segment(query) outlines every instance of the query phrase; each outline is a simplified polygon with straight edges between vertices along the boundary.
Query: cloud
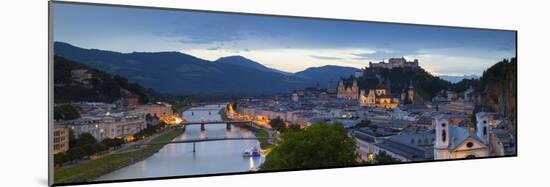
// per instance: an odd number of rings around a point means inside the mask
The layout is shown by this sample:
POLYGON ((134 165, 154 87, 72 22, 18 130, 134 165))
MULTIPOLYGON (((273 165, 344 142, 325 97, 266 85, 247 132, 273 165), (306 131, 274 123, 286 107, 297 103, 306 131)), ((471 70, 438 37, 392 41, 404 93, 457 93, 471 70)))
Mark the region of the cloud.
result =
POLYGON ((219 50, 222 48, 218 46, 219 47, 214 47, 208 48, 205 50, 216 51, 214 50, 219 50))
POLYGON ((475 75, 480 76, 483 72, 485 70, 496 63, 502 59, 498 57, 489 57, 469 56, 457 54, 426 53, 422 54, 406 56, 404 58, 411 59, 418 59, 420 66, 427 70, 429 72, 435 75, 450 75, 454 76, 471 75, 475 75))
POLYGON ((317 59, 326 60, 343 60, 343 58, 337 57, 325 56, 313 55, 309 55, 309 56, 317 59))
POLYGON ((352 59, 357 60, 382 61, 391 58, 398 58, 406 56, 421 55, 425 53, 418 51, 405 51, 407 50, 397 51, 387 50, 383 49, 385 50, 377 50, 372 52, 362 53, 354 53, 350 54, 353 55, 352 59))

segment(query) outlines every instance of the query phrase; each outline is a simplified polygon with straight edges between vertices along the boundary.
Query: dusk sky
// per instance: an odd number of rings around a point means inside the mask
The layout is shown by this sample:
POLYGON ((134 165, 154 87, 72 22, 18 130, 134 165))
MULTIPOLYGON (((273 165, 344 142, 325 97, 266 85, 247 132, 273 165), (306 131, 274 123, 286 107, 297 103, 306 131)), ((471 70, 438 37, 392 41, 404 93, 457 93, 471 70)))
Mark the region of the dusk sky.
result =
POLYGON ((482 30, 391 24, 278 17, 182 11, 112 7, 55 3, 54 8, 54 41, 66 42, 79 47, 125 52, 135 52, 177 51, 208 60, 215 60, 223 56, 240 55, 270 67, 289 72, 296 72, 311 67, 334 65, 362 68, 368 65, 369 61, 376 62, 393 57, 404 57, 409 60, 418 59, 423 68, 436 75, 480 75, 484 70, 502 59, 515 56, 515 33, 506 31, 482 30))

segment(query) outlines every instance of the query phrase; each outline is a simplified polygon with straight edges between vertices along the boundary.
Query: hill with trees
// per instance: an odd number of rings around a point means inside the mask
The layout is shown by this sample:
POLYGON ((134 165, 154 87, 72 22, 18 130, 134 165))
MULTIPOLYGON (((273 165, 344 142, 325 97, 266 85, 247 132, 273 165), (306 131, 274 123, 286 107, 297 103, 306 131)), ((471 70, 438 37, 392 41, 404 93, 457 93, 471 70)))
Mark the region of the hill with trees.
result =
POLYGON ((503 114, 510 120, 509 128, 515 132, 517 127, 517 58, 512 58, 510 59, 505 59, 492 66, 485 71, 477 84, 476 91, 480 93, 482 98, 477 104, 482 106, 484 110, 492 111, 503 114))
POLYGON ((432 75, 423 69, 421 68, 399 67, 390 69, 382 68, 366 68, 363 72, 363 76, 356 78, 351 76, 343 80, 348 84, 353 80, 357 80, 359 88, 367 90, 381 86, 389 88, 391 94, 400 94, 407 90, 411 81, 414 88, 415 94, 415 102, 421 102, 433 98, 440 90, 451 87, 452 83, 432 75))
MULTIPOLYGON (((54 103, 63 103, 84 101, 97 102, 104 102, 111 103, 116 101, 125 96, 138 96, 140 104, 149 102, 150 98, 156 94, 153 90, 147 89, 136 83, 130 83, 126 78, 117 75, 113 76, 110 74, 87 66, 80 63, 57 56, 54 56, 54 103), (72 73, 75 70, 84 70, 91 76, 87 83, 82 83, 76 80, 72 73)), ((63 109, 67 111, 71 109, 63 109)))

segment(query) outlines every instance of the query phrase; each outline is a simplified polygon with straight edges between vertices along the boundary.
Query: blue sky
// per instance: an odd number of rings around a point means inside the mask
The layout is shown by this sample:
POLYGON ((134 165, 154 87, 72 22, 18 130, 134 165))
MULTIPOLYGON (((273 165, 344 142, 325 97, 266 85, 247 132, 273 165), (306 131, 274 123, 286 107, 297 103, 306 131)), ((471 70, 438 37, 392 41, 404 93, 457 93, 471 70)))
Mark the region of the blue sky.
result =
POLYGON ((177 51, 193 55, 210 61, 225 56, 240 55, 251 59, 270 67, 290 72, 297 72, 307 68, 328 65, 350 66, 360 68, 367 66, 369 61, 376 62, 393 57, 404 57, 410 60, 418 58, 421 66, 436 75, 480 75, 486 69, 501 59, 515 56, 515 32, 452 28, 376 23, 341 21, 232 14, 112 7, 55 3, 54 8, 54 40, 67 42, 80 47, 101 49, 122 52, 147 51, 177 51))

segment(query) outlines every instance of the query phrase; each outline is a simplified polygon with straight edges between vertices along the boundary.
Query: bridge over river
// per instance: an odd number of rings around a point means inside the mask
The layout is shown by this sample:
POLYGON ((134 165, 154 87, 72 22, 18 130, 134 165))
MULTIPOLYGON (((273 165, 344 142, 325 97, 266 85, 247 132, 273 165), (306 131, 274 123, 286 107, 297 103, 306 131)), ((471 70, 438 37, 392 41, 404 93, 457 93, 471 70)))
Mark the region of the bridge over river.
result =
POLYGON ((207 125, 222 124, 226 124, 226 129, 229 130, 230 130, 232 125, 244 125, 250 127, 255 130, 258 130, 262 128, 258 126, 252 121, 248 120, 208 120, 204 121, 200 120, 202 121, 196 121, 184 122, 181 124, 183 129, 185 130, 186 126, 195 125, 200 125, 201 127, 200 126, 201 131, 205 131, 205 126, 207 125))
POLYGON ((275 139, 273 138, 268 138, 248 137, 237 137, 233 138, 227 137, 223 137, 219 138, 207 138, 193 139, 181 140, 163 141, 155 142, 139 143, 132 145, 137 148, 138 148, 143 145, 148 145, 161 144, 165 145, 166 144, 172 144, 189 143, 193 143, 193 152, 196 152, 196 148, 195 143, 200 142, 219 141, 241 140, 259 140, 264 139, 266 140, 271 139, 275 139))

